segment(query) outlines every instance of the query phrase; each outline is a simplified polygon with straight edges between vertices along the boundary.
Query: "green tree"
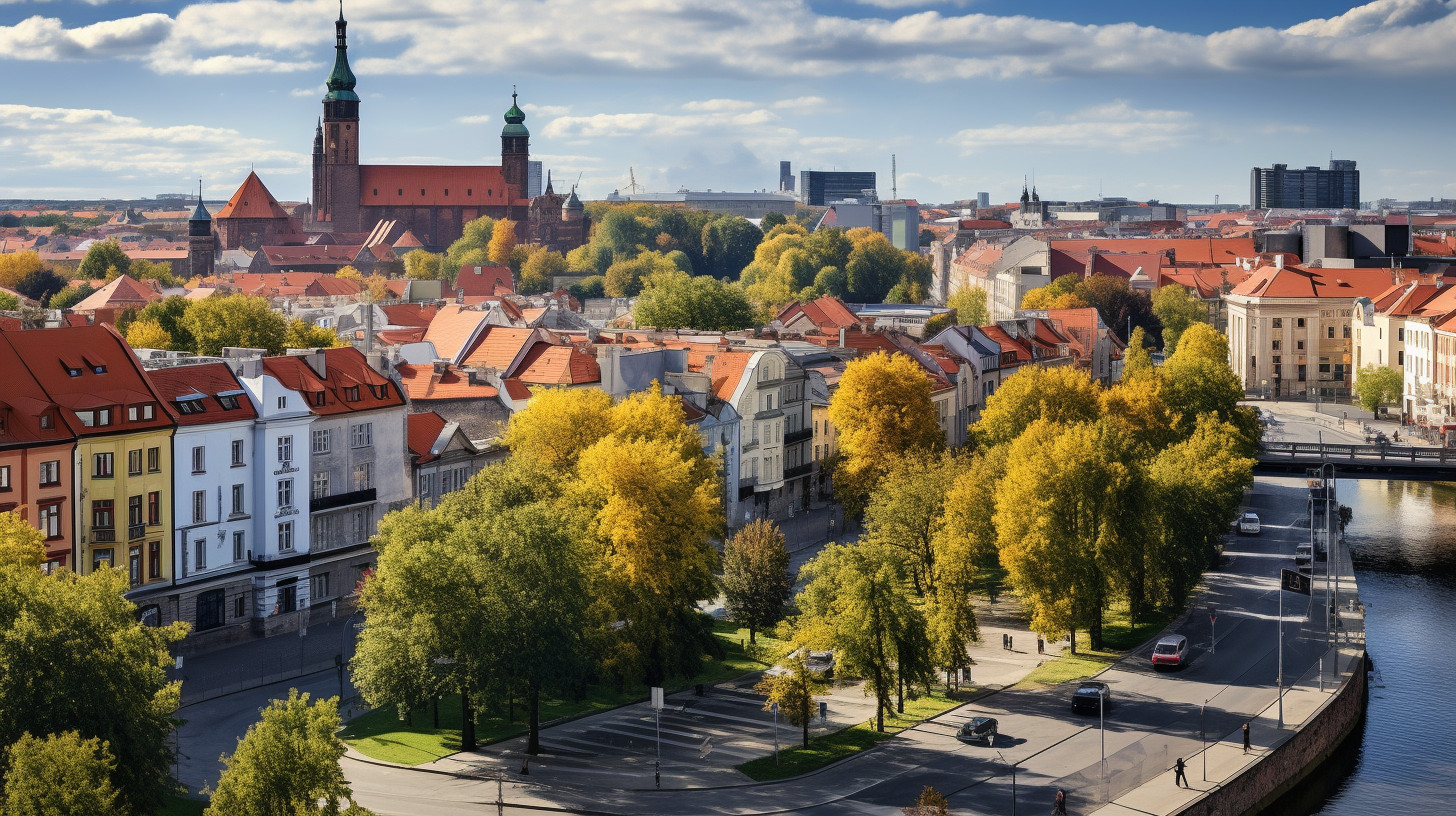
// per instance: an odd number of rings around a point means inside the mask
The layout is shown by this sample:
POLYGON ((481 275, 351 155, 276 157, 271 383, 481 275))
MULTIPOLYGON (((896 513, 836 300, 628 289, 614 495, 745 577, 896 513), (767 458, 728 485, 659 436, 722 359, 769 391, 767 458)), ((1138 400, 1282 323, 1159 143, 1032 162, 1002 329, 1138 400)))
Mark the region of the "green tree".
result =
POLYGON ((1245 441, 1245 451, 1252 451, 1260 436, 1257 420, 1252 409, 1238 404, 1243 397, 1242 384, 1227 363, 1227 341, 1214 329, 1206 324, 1195 324, 1186 331, 1180 340, 1178 349, 1159 370, 1164 382, 1163 398, 1175 418, 1175 427, 1183 438, 1192 433, 1200 415, 1213 414, 1222 422, 1228 423, 1239 429, 1245 441))
POLYGON ((4 292, 0 292, 0 311, 12 311, 19 309, 19 300, 16 296, 4 292))
MULTIPOLYGON (((701 244, 707 267, 707 273, 722 280, 736 279, 747 265, 752 262, 756 248, 763 239, 763 232, 745 219, 736 217, 729 217, 711 221, 702 228, 701 244)), ((772 228, 766 223, 764 229, 772 228)))
POLYGON ((645 280, 658 272, 675 272, 680 271, 678 266, 671 258, 656 251, 645 251, 629 259, 616 261, 608 268, 604 280, 604 292, 611 297, 635 297, 641 290, 645 280))
POLYGON ((334 330, 322 327, 300 317, 288 322, 284 342, 285 349, 310 349, 343 347, 347 344, 334 330))
POLYGON ((569 271, 575 273, 586 273, 590 275, 603 275, 610 266, 613 261, 612 251, 609 247, 593 242, 578 247, 568 252, 566 256, 569 271))
POLYGON ((1179 339, 1186 329, 1196 323, 1207 322, 1207 306, 1202 302, 1192 297, 1188 290, 1180 285, 1170 284, 1156 289, 1151 296, 1151 305, 1153 313, 1162 325, 1162 336, 1165 354, 1174 354, 1179 339))
POLYGON ((763 231, 768 231, 779 225, 788 223, 788 219, 785 215, 775 212, 768 212, 760 220, 759 228, 763 231))
POLYGON ((863 540, 871 544, 888 548, 903 559, 917 595, 934 595, 939 568, 936 545, 943 520, 946 496, 960 466, 954 458, 943 454, 939 458, 920 454, 891 459, 881 484, 871 495, 865 511, 863 540))
POLYGON ((414 249, 405 255, 403 260, 405 277, 411 279, 428 280, 445 279, 443 268, 444 256, 421 249, 414 249))
POLYGON ((1360 405, 1364 410, 1374 413, 1379 411, 1385 404, 1399 401, 1403 394, 1403 380, 1401 372, 1390 367, 1367 365, 1359 371, 1355 381, 1354 390, 1360 405))
POLYGON ((684 328, 714 331, 735 331, 751 327, 755 322, 755 311, 742 287, 735 283, 727 283, 710 276, 691 277, 687 273, 675 270, 656 272, 647 278, 634 305, 634 320, 640 326, 649 326, 661 329, 679 329, 684 328))
MULTIPOLYGON (((83 283, 77 286, 68 286, 60 290, 51 296, 46 306, 51 309, 69 309, 91 295, 95 291, 89 283, 83 283)), ((17 308, 15 305, 8 308, 17 308)))
MULTIPOLYGON (((168 745, 181 685, 166 678, 173 661, 168 649, 186 634, 186 623, 153 628, 140 623, 135 606, 123 596, 129 587, 126 572, 104 568, 82 577, 65 570, 43 575, 31 562, 39 554, 33 532, 0 525, 0 622, 0 745, 13 745, 25 734, 59 734, 76 730, 83 739, 96 738, 110 745, 117 761, 111 779, 124 810, 149 813, 159 806, 168 782, 172 753, 168 745)), ((8 758, 0 753, 0 775, 9 774, 8 758)))
POLYGON ((923 331, 923 337, 927 342, 946 329, 956 325, 955 316, 955 311, 948 311, 934 315, 926 321, 923 331))
POLYGON ((127 811, 118 803, 118 793, 110 781, 117 765, 107 743, 95 738, 83 739, 77 731, 68 731, 61 734, 38 738, 26 733, 6 750, 8 770, 4 778, 2 814, 9 816, 124 816, 127 811))
POLYGON ((981 287, 973 286, 968 286, 960 289, 948 298, 947 306, 955 311, 957 325, 981 326, 988 325, 990 321, 987 305, 987 291, 981 287))
POLYGON ((281 315, 271 310, 266 299, 241 293, 222 297, 211 297, 191 304, 180 322, 195 339, 197 353, 206 356, 220 356, 223 347, 243 347, 264 349, 270 354, 279 354, 284 350, 288 324, 281 315))
POLYGON ((149 346, 155 348, 169 348, 173 350, 196 352, 196 341, 191 332, 186 326, 183 319, 189 307, 194 302, 178 294, 150 303, 138 313, 137 320, 141 322, 153 321, 171 338, 168 346, 149 346))
POLYGON ((575 284, 568 286, 568 293, 580 302, 593 298, 605 298, 604 277, 601 275, 592 275, 575 284))
POLYGON ((880 303, 895 285, 905 276, 907 253, 894 247, 884 235, 867 227, 850 229, 846 234, 853 245, 845 269, 847 281, 847 295, 852 301, 862 303, 880 303))
POLYGON ((754 690, 765 696, 764 710, 771 710, 775 704, 789 724, 801 729, 802 746, 808 749, 810 725, 816 713, 814 695, 825 691, 826 685, 814 676, 808 667, 803 650, 798 650, 787 661, 787 671, 780 674, 765 674, 755 686, 754 690))
POLYGON ((109 269, 114 267, 119 274, 126 274, 130 268, 131 261, 117 241, 113 239, 92 243, 79 267, 79 277, 86 280, 101 280, 106 278, 109 269))
POLYGON ((139 281, 148 280, 156 280, 161 286, 168 287, 179 284, 172 274, 172 262, 153 262, 146 259, 137 259, 132 261, 130 266, 126 273, 135 280, 139 281))
POLYGON ((1100 386, 1084 371, 1068 366, 1047 369, 1035 366, 1021 368, 1003 382, 987 400, 980 420, 972 426, 973 435, 979 443, 993 446, 1012 442, 1037 419, 1068 423, 1095 421, 1100 414, 1100 386))
POLYGON ((556 276, 564 274, 567 270, 567 262, 559 252, 542 247, 538 247, 529 254, 521 265, 520 289, 523 294, 534 294, 549 291, 556 276))
POLYGON ((67 280, 48 267, 43 267, 26 273, 13 288, 21 294, 40 303, 46 303, 57 293, 66 288, 68 284, 67 280))
POLYGON ((465 223, 462 229, 462 236, 448 247, 442 266, 442 272, 445 280, 454 280, 461 266, 490 265, 488 249, 493 236, 495 220, 486 215, 465 223))
POLYGON ((275 699, 262 711, 261 717, 238 742, 235 752, 222 758, 225 766, 204 816, 232 816, 243 813, 264 816, 304 816, 308 814, 367 814, 352 801, 352 792, 338 763, 345 753, 345 746, 336 733, 342 726, 338 712, 338 700, 335 696, 310 704, 310 695, 291 688, 287 700, 275 699))
POLYGON ((850 513, 857 514, 863 510, 866 499, 882 479, 889 461, 898 456, 918 455, 939 450, 945 442, 931 397, 931 381, 914 359, 906 355, 878 353, 849 362, 827 410, 838 435, 841 458, 835 472, 835 492, 850 513))
POLYGON ((1131 288, 1127 279, 1105 275, 1093 275, 1078 283, 1073 293, 1088 305, 1097 309, 1101 318, 1119 338, 1126 342, 1130 333, 1129 325, 1143 327, 1148 334, 1158 338, 1161 327, 1153 313, 1150 295, 1145 292, 1131 288))
POLYGON ((1137 377, 1144 374, 1153 372, 1154 367, 1150 351, 1146 345, 1146 334, 1141 326, 1134 328, 1130 337, 1125 354, 1122 378, 1126 380, 1137 377))
POLYGON ((747 525, 725 543, 723 557, 723 588, 726 610, 733 621, 749 629, 749 643, 756 643, 756 631, 774 626, 783 618, 787 604, 791 596, 793 583, 784 536, 770 520, 755 520, 747 525))

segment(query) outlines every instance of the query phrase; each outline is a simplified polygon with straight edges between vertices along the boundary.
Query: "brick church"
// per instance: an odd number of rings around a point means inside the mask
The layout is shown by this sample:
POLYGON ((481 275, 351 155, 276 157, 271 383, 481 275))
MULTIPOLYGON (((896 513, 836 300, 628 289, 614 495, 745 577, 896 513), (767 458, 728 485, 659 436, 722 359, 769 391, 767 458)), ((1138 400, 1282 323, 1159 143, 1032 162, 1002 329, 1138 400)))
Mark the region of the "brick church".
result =
MULTIPOLYGON (((312 208, 303 221, 286 213, 253 173, 208 226, 203 226, 204 210, 194 214, 193 243, 202 250, 202 230, 216 234, 215 248, 256 250, 262 246, 328 242, 350 243, 352 237, 369 234, 384 222, 390 229, 390 241, 408 233, 426 247, 442 251, 462 235, 464 224, 482 216, 515 221, 517 242, 545 246, 563 253, 586 243, 590 227, 584 208, 574 189, 566 197, 555 192, 549 179, 543 194, 528 198, 529 133, 514 93, 501 135, 501 165, 493 166, 364 165, 360 163, 360 98, 355 91, 357 80, 348 63, 345 20, 341 12, 336 24, 336 54, 323 103, 323 114, 315 133, 312 157, 312 208)), ((190 263, 195 268, 202 265, 200 257, 190 263)))

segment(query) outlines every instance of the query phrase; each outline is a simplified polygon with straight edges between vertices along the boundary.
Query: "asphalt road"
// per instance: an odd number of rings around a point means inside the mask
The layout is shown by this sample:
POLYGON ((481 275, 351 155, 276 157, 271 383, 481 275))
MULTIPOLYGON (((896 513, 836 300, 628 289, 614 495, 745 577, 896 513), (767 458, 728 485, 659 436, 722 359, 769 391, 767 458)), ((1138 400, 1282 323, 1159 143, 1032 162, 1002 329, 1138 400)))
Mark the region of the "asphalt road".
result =
MULTIPOLYGON (((1149 665, 1150 642, 1101 675, 1111 687, 1115 704, 1100 729, 1097 717, 1071 713, 1070 686, 1040 691, 1011 689, 990 696, 920 726, 870 752, 808 776, 779 783, 690 790, 641 790, 642 776, 600 779, 599 784, 578 786, 522 784, 518 776, 504 786, 506 800, 539 811, 627 814, 898 814, 928 784, 947 794, 957 813, 1009 813, 1012 809, 1011 763, 1016 765, 1016 806, 1047 811, 1058 786, 1069 790, 1071 813, 1085 812, 1172 766, 1177 757, 1190 757, 1201 747, 1200 722, 1211 739, 1237 740, 1239 725, 1275 700, 1280 568, 1292 567, 1295 544, 1308 538, 1308 528, 1297 526, 1304 514, 1305 493, 1299 480, 1260 480, 1248 504, 1265 522, 1261 536, 1231 538, 1219 569, 1206 575, 1203 592, 1173 629, 1190 638, 1190 662, 1180 671, 1156 671, 1149 665), (1000 735, 994 748, 955 741, 954 730, 968 717, 984 714, 1000 719, 1000 735), (1208 609, 1218 609, 1216 624, 1209 619, 1208 609)), ((383 814, 477 814, 495 802, 496 784, 344 760, 345 770, 361 803, 383 814)), ((1305 623, 1309 604, 1295 604, 1289 595, 1284 613, 1286 682, 1305 672, 1323 649, 1323 631, 1305 623)), ((1263 741, 1259 726, 1252 735, 1256 748, 1263 741)), ((1198 779, 1197 762, 1190 763, 1190 778, 1198 779)))

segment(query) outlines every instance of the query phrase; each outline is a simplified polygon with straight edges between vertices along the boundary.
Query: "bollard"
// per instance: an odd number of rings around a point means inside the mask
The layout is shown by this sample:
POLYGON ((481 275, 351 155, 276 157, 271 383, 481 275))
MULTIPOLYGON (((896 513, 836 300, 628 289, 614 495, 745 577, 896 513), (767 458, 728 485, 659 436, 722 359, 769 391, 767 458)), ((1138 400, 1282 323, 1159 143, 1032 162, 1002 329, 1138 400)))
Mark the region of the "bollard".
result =
POLYGON ((1014 651, 1014 636, 1008 634, 1007 637, 1008 650, 1014 651))
POLYGON ((1045 651, 1045 641, 1041 636, 1037 636, 1037 653, 1042 655, 1045 651))

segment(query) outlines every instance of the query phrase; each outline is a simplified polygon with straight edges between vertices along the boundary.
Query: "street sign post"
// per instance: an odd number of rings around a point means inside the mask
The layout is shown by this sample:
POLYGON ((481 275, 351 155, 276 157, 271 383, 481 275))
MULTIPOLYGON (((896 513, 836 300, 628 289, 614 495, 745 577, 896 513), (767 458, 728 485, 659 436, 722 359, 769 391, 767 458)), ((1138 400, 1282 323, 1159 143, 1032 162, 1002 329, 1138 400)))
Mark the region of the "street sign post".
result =
POLYGON ((1281 585, 1279 595, 1278 656, 1279 664, 1277 674, 1278 700, 1278 721, 1280 729, 1284 726, 1282 701, 1283 691, 1282 678, 1283 662, 1282 658, 1283 642, 1282 632, 1283 624, 1283 596, 1285 591, 1290 591, 1306 595, 1311 595, 1311 578, 1298 571, 1285 568, 1281 572, 1281 585))
POLYGON ((1210 608, 1209 613, 1211 624, 1212 633, 1211 640, 1212 640, 1210 653, 1216 654, 1216 644, 1217 640, 1216 635, 1217 608, 1210 608))

